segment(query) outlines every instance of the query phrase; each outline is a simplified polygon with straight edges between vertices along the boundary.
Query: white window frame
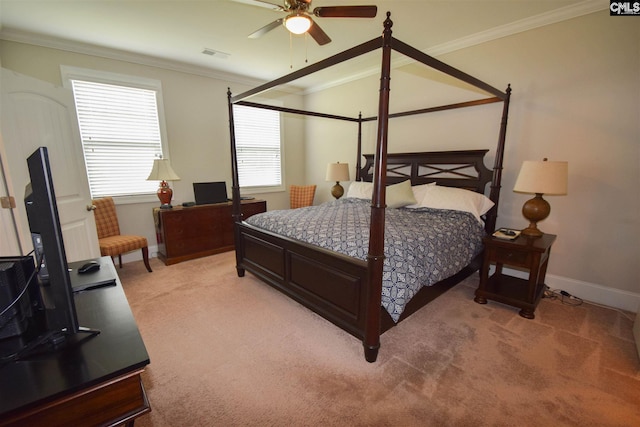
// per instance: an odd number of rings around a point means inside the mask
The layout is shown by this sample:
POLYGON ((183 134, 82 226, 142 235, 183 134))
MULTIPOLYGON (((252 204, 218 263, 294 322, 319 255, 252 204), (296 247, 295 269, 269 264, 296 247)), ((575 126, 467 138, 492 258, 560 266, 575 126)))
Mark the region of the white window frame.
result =
MULTIPOLYGON (((159 80, 110 72, 63 65, 60 66, 62 76, 63 86, 73 92, 72 80, 81 80, 114 85, 151 90, 156 93, 157 110, 162 151, 159 155, 166 158, 169 151, 163 102, 161 82, 159 80)), ((157 196, 156 191, 149 191, 149 193, 134 195, 122 195, 114 196, 114 200, 119 204, 147 202, 152 202, 157 201, 157 196)))
MULTIPOLYGON (((284 138, 284 121, 282 112, 278 111, 280 140, 280 185, 266 186, 240 186, 241 194, 254 194, 286 191, 285 181, 285 161, 284 138)), ((283 103, 280 101, 260 99, 255 98, 251 101, 258 103, 282 107, 283 103)), ((237 112, 235 109, 236 105, 234 105, 234 126, 237 116, 237 112)), ((237 130, 236 132, 236 150, 238 149, 237 144, 238 146, 237 130)), ((260 108, 249 107, 256 110, 260 110, 260 108)), ((240 168, 241 164, 238 164, 238 168, 240 168)))

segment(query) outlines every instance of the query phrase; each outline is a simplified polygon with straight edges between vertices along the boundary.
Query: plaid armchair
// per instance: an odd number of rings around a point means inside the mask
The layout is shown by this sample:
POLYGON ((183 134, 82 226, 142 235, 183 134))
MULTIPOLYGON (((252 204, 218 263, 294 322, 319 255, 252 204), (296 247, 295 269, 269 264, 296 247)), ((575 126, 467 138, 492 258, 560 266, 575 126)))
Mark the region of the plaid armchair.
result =
POLYGON ((313 205, 314 194, 315 196, 316 185, 299 186, 295 185, 290 185, 290 208, 292 209, 309 206, 313 205))
POLYGON ((113 257, 117 255, 120 268, 122 268, 122 260, 121 255, 134 250, 141 249, 144 263, 148 271, 153 272, 149 264, 147 239, 143 236, 131 235, 121 235, 114 201, 111 197, 91 200, 96 209, 94 211, 101 255, 113 257))

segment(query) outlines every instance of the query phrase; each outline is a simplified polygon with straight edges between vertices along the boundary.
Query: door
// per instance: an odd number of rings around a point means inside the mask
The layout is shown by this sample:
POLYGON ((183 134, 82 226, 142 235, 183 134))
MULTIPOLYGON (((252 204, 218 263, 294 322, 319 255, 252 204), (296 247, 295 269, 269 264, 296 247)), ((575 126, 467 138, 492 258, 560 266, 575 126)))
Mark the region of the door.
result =
MULTIPOLYGON (((94 217, 89 208, 91 200, 72 92, 67 89, 1 68, 1 93, 2 97, 0 131, 2 135, 0 142, 0 156, 3 160, 4 172, 9 195, 15 198, 17 208, 13 209, 19 241, 24 255, 33 249, 23 200, 25 188, 29 181, 26 158, 40 146, 48 147, 52 175, 67 257, 69 262, 100 256, 94 217)), ((11 228, 5 222, 5 215, 1 215, 2 230, 11 228)))
MULTIPOLYGON (((9 196, 8 186, 5 179, 4 169, 5 165, 4 158, 2 151, 0 150, 0 237, 0 256, 11 256, 20 255, 24 253, 20 245, 14 219, 14 209, 11 207, 15 205, 15 199, 9 196)), ((1 133, 0 135, 0 148, 2 147, 1 133)))

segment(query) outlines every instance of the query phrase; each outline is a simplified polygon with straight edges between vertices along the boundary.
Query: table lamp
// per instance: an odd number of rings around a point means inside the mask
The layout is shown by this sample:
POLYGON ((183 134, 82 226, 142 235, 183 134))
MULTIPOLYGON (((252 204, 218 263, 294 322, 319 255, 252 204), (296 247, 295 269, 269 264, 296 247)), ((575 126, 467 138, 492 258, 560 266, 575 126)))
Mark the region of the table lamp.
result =
POLYGON ((550 206, 548 202, 542 198, 543 194, 552 195, 563 195, 567 194, 568 171, 568 163, 564 161, 548 161, 546 158, 542 161, 524 161, 518 176, 514 187, 514 191, 518 192, 535 194, 535 197, 524 203, 522 210, 523 216, 530 221, 529 226, 522 230, 521 234, 525 236, 537 238, 544 234, 537 227, 537 222, 541 221, 548 217, 550 210, 550 206))
POLYGON ((180 180, 180 178, 173 170, 168 159, 155 159, 153 165, 152 170, 147 180, 156 180, 161 181, 157 193, 159 199, 161 203, 160 209, 168 209, 172 208, 170 203, 172 198, 173 192, 167 181, 172 180, 170 181, 180 180))
POLYGON ((348 163, 338 163, 330 163, 327 168, 326 177, 326 181, 334 181, 337 183, 331 188, 331 193, 335 199, 339 199, 344 193, 344 188, 340 185, 340 181, 350 181, 349 171, 349 167, 348 163))

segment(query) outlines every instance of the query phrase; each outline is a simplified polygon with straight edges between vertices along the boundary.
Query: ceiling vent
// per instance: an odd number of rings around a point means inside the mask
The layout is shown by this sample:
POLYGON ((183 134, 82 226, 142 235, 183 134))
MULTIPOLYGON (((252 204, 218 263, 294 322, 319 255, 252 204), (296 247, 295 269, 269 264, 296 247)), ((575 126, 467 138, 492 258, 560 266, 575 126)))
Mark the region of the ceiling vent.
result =
POLYGON ((211 56, 220 59, 227 59, 230 55, 230 54, 212 49, 206 48, 205 47, 201 53, 205 55, 211 56))

